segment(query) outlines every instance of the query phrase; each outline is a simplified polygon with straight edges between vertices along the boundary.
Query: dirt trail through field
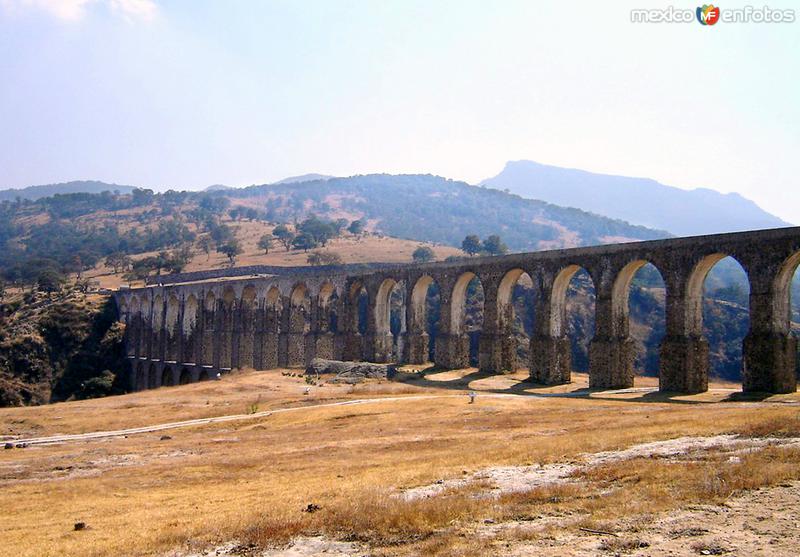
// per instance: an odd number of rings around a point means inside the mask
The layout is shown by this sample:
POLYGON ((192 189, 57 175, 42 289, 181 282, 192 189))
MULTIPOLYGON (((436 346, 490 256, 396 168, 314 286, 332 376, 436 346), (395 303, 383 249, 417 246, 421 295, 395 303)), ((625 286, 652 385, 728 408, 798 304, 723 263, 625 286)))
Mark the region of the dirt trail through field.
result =
MULTIPOLYGON (((460 398, 468 400, 464 393, 448 395, 421 395, 390 397, 379 397, 349 400, 336 402, 276 409, 252 413, 228 415, 157 424, 135 428, 106 431, 101 431, 78 434, 70 434, 31 438, 6 439, 8 443, 15 445, 42 445, 75 442, 125 436, 193 426, 247 420, 256 420, 280 413, 306 411, 322 408, 379 403, 451 398, 460 398)), ((543 398, 538 396, 509 394, 481 393, 480 398, 507 398, 511 397, 534 398, 543 398)))

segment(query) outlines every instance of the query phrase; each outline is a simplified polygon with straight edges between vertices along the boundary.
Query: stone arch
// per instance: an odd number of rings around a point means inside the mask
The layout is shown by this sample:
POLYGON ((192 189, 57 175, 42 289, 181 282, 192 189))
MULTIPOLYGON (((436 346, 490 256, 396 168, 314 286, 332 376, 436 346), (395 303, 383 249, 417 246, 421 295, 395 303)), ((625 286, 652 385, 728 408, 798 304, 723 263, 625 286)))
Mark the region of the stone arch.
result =
POLYGON ((787 334, 791 333, 792 310, 793 302, 800 302, 800 300, 792 301, 792 284, 795 279, 800 262, 800 250, 786 259, 782 264, 775 278, 773 286, 774 293, 772 318, 774 319, 771 325, 772 331, 780 333, 787 334))
POLYGON ((194 294, 190 294, 186 299, 184 306, 184 313, 182 323, 182 329, 184 336, 188 336, 192 334, 197 324, 198 308, 198 304, 196 296, 194 294))
POLYGON ((310 326, 311 300, 310 294, 307 286, 303 283, 298 283, 293 286, 290 296, 290 307, 291 311, 290 318, 290 331, 298 333, 307 333, 310 326))
POLYGON ((198 350, 200 357, 200 363, 204 365, 214 365, 216 334, 216 326, 215 319, 217 299, 213 291, 209 290, 206 294, 203 301, 202 320, 202 338, 200 350, 198 350))
POLYGON ((325 282, 321 287, 318 295, 319 319, 318 327, 321 332, 329 332, 334 333, 338 332, 338 310, 337 305, 339 298, 335 286, 329 282, 325 282))
POLYGON ((163 324, 164 311, 164 303, 162 298, 160 294, 157 294, 154 299, 153 304, 152 323, 152 327, 155 332, 160 332, 162 328, 163 324))
POLYGON ((452 349, 453 357, 451 367, 478 366, 479 341, 480 333, 483 329, 484 295, 483 284, 479 276, 471 271, 465 271, 458 278, 453 287, 450 300, 451 304, 450 323, 454 345, 452 349))
MULTIPOLYGON (((588 358, 589 344, 594 335, 594 310, 587 312, 586 320, 579 322, 585 324, 585 328, 581 334, 568 335, 570 325, 567 321, 568 303, 570 296, 570 287, 582 278, 587 279, 591 289, 589 293, 590 299, 594 300, 595 286, 593 278, 586 268, 576 264, 571 264, 564 267, 557 273, 553 283, 550 300, 551 305, 550 318, 548 326, 550 336, 556 339, 569 338, 570 344, 570 350, 566 357, 570 360, 569 369, 576 368, 582 371, 588 371, 588 358)), ((580 329, 571 331, 575 333, 581 333, 580 329)))
MULTIPOLYGON (((740 261, 734 255, 719 252, 703 256, 693 267, 686 284, 685 329, 689 338, 700 342, 703 351, 708 354, 703 356, 708 362, 708 372, 731 379, 742 374, 743 348, 744 338, 749 327, 749 300, 750 278, 740 261), (718 270, 725 275, 728 281, 741 280, 747 292, 740 290, 741 300, 724 299, 723 287, 715 292, 718 302, 705 302, 712 299, 707 285, 718 270), (729 267, 726 274, 723 265, 726 261, 729 267)), ((702 390, 707 390, 707 373, 704 382, 705 386, 702 390)))
POLYGON ((635 352, 632 364, 645 374, 657 374, 660 368, 658 347, 665 334, 666 286, 663 275, 656 265, 645 259, 637 259, 629 262, 617 273, 612 288, 611 310, 612 316, 612 336, 623 339, 632 339, 635 352), (648 302, 641 310, 650 317, 648 325, 653 328, 648 339, 636 332, 631 334, 631 298, 635 295, 639 296, 640 305, 648 302), (645 286, 634 290, 633 285, 635 278, 644 276, 647 281, 647 274, 652 275, 650 281, 653 285, 652 290, 660 289, 664 291, 660 297, 651 292, 647 292, 645 286))
POLYGON ((523 268, 515 268, 506 272, 500 282, 497 294, 497 321, 496 328, 501 338, 500 369, 515 371, 520 361, 525 362, 530 358, 530 341, 533 334, 533 302, 532 295, 522 301, 521 312, 515 309, 514 291, 519 284, 529 287, 532 292, 533 282, 531 277, 523 268))
POLYGON ((209 370, 207 369, 202 369, 197 380, 201 382, 208 381, 211 379, 209 370))
POLYGON ((175 293, 170 293, 167 299, 167 304, 165 318, 165 340, 166 344, 165 349, 165 359, 171 361, 177 361, 179 358, 179 332, 178 330, 180 310, 180 301, 175 293))
POLYGON ((410 296, 409 313, 407 321, 408 335, 408 361, 413 364, 422 364, 435 359, 435 341, 438 331, 438 312, 440 308, 439 299, 439 286, 434 278, 426 274, 418 278, 414 283, 410 296))
POLYGON ((405 294, 404 283, 393 278, 385 278, 379 286, 374 305, 374 316, 376 329, 375 344, 375 361, 399 361, 403 359, 403 343, 402 334, 406 332, 405 305, 405 294))
POLYGON ((265 332, 262 350, 262 360, 263 366, 267 369, 273 369, 285 364, 286 358, 285 337, 279 334, 283 332, 282 315, 282 297, 279 288, 273 284, 267 291, 265 299, 265 332))

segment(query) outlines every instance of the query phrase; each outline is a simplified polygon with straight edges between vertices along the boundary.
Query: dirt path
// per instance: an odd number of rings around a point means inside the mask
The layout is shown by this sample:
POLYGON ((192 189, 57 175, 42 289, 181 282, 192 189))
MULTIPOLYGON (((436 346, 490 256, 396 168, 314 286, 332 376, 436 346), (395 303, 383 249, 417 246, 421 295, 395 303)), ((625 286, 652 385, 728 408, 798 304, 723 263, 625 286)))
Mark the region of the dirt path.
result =
MULTIPOLYGON (((69 434, 30 438, 8 439, 6 444, 27 446, 34 445, 43 445, 74 442, 125 436, 193 426, 264 418, 274 414, 293 412, 323 408, 353 405, 370 404, 382 402, 396 402, 432 399, 459 398, 467 400, 465 393, 448 395, 420 395, 393 397, 378 397, 292 407, 245 414, 236 414, 166 423, 127 429, 91 432, 79 434, 69 434)), ((481 393, 479 398, 507 398, 512 397, 533 398, 543 398, 539 396, 507 394, 481 393)))

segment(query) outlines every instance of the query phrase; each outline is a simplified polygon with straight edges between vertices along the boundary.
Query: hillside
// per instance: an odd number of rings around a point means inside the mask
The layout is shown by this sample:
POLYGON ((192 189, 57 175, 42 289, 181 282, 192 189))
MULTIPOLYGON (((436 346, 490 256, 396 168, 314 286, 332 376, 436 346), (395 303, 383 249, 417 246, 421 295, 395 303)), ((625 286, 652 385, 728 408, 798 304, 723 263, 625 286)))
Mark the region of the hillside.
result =
POLYGON ((89 193, 98 194, 106 191, 127 194, 131 193, 135 187, 124 185, 110 184, 98 181, 73 181, 64 183, 30 186, 17 189, 8 189, 0 190, 0 202, 5 201, 13 201, 18 198, 34 201, 43 198, 59 194, 89 193))
MULTIPOLYGON (((436 261, 465 255, 456 247, 468 232, 486 236, 497 233, 515 250, 570 246, 627 239, 657 237, 662 233, 587 213, 431 176, 393 176, 376 175, 208 192, 168 192, 161 194, 139 189, 130 194, 68 194, 28 201, 0 203, 0 284, 4 293, 0 310, 0 356, 1 404, 29 404, 112 392, 115 365, 97 360, 72 373, 65 362, 76 356, 57 347, 61 345, 79 346, 83 341, 80 331, 91 327, 97 311, 83 311, 84 320, 49 337, 41 337, 41 315, 78 315, 68 299, 81 299, 100 288, 117 288, 122 284, 140 285, 146 277, 158 274, 248 265, 301 265, 326 263, 411 262, 419 247, 436 261), (90 380, 106 382, 87 389, 82 382, 90 380), (278 237, 281 227, 290 237, 284 244, 278 237), (66 381, 75 372, 82 380, 66 381), (260 244, 264 237, 271 238, 266 247, 260 244)), ((742 337, 747 329, 747 290, 738 266, 721 264, 713 270, 706 285, 706 334, 711 344, 711 374, 734 380, 739 378, 742 337)), ((632 303, 632 332, 638 344, 638 370, 652 375, 657 369, 658 343, 663 333, 663 283, 636 281, 632 303)), ((574 369, 586 370, 588 343, 593 333, 593 290, 584 278, 576 281, 569 307, 568 329, 572 338, 574 369)), ((519 362, 525 362, 533 316, 529 291, 520 285, 515 295, 518 311, 519 362)), ((469 323, 481 323, 479 296, 469 299, 469 323)), ((800 299, 800 281, 795 280, 795 300, 800 299)), ((477 347, 478 324, 473 330, 473 344, 477 347)))
POLYGON ((736 193, 724 194, 708 189, 685 190, 665 185, 650 179, 608 175, 546 165, 531 161, 509 161, 499 175, 481 182, 484 186, 508 191, 526 198, 542 200, 562 206, 574 207, 649 227, 665 230, 677 235, 692 235, 789 226, 786 222, 764 211, 753 202, 736 193))
POLYGON ((312 212, 332 218, 359 218, 368 221, 368 228, 394 237, 435 242, 458 246, 466 235, 473 233, 482 237, 499 233, 512 251, 529 251, 668 237, 669 234, 575 209, 556 206, 542 201, 523 199, 519 196, 430 175, 395 175, 377 174, 285 184, 264 185, 223 192, 235 203, 258 208, 266 207, 268 220, 287 221, 312 212))

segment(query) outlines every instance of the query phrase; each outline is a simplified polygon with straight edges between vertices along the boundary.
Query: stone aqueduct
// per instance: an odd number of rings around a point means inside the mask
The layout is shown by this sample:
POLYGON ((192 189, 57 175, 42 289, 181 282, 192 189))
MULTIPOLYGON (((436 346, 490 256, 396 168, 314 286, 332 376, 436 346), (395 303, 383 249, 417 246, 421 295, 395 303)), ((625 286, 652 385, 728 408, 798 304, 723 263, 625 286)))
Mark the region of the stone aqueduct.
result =
POLYGON ((440 290, 440 315, 434 347, 434 363, 444 368, 466 368, 470 350, 464 328, 464 306, 468 282, 478 276, 484 291, 484 318, 479 340, 479 368, 485 372, 501 372, 515 367, 515 349, 509 333, 510 302, 514 285, 523 272, 531 276, 535 297, 535 324, 530 340, 530 374, 533 381, 549 385, 570 380, 570 345, 565 333, 565 297, 570 280, 579 269, 587 270, 595 286, 595 334, 589 349, 589 376, 592 389, 633 387, 634 346, 629 333, 628 291, 636 271, 649 262, 659 270, 666 286, 666 334, 660 346, 659 386, 662 391, 695 393, 707 390, 709 348, 702 332, 702 302, 705 277, 714 264, 728 255, 742 264, 750 283, 750 328, 743 345, 743 391, 791 392, 796 389, 797 340, 790 333, 790 284, 800 261, 800 227, 467 259, 456 262, 362 268, 297 268, 255 276, 208 279, 208 273, 182 275, 179 282, 122 290, 115 294, 121 318, 126 324, 126 349, 131 365, 131 388, 142 389, 200 380, 237 367, 264 369, 303 366, 314 357, 382 362, 426 363, 429 354, 425 299, 429 285, 437 283, 440 290), (397 286, 404 290, 401 342, 395 343, 390 328, 390 295, 397 286))

